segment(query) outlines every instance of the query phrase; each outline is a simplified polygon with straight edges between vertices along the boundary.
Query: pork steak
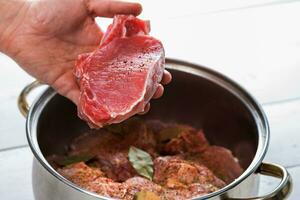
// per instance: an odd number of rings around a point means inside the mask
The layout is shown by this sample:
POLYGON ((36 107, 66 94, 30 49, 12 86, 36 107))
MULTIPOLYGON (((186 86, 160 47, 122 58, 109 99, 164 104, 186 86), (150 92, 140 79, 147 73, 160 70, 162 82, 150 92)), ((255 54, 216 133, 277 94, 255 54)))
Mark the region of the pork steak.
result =
POLYGON ((143 111, 145 106, 154 94, 163 75, 165 59, 164 56, 164 49, 162 43, 158 40, 148 35, 150 28, 149 22, 141 20, 131 15, 117 15, 105 33, 99 46, 95 51, 90 53, 79 55, 75 68, 75 72, 80 88, 81 93, 78 105, 78 112, 80 117, 88 122, 91 127, 100 128, 108 124, 118 123, 138 113, 143 111))

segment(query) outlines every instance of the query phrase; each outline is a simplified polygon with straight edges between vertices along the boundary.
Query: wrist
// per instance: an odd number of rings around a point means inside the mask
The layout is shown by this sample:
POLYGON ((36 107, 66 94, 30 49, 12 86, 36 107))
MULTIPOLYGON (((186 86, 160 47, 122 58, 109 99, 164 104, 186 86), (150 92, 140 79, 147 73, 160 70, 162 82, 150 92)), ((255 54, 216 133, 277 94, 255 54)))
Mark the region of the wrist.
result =
POLYGON ((22 21, 22 19, 24 16, 25 10, 27 10, 27 4, 26 0, 0 0, 0 52, 7 53, 7 48, 9 44, 10 38, 12 37, 13 33, 17 27, 21 25, 22 21))

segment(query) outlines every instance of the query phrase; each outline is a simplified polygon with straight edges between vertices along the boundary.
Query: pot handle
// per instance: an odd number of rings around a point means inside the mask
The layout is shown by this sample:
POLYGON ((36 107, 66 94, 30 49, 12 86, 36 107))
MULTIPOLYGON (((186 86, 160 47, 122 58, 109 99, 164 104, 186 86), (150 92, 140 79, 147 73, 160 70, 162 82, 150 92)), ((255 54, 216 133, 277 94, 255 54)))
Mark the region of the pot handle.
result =
POLYGON ((24 117, 27 117, 29 110, 30 107, 27 101, 27 97, 32 90, 42 85, 43 84, 38 81, 39 80, 35 80, 35 81, 24 87, 20 94, 18 98, 18 106, 19 110, 24 117))
POLYGON ((257 173, 274 177, 278 178, 282 178, 278 186, 270 193, 259 197, 247 198, 227 198, 225 199, 236 200, 277 200, 286 199, 290 193, 292 189, 292 179, 290 175, 286 169, 282 166, 276 164, 270 163, 262 163, 255 173, 257 173))

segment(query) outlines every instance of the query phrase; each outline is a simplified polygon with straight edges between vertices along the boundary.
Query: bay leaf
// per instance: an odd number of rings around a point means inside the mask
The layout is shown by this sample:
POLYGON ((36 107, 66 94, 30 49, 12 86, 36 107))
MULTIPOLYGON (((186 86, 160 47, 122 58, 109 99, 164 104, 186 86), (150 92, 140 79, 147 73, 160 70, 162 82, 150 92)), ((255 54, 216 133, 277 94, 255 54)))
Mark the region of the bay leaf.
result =
POLYGON ((150 180, 152 180, 153 176, 153 164, 152 157, 147 152, 132 146, 131 146, 128 154, 129 160, 131 164, 138 174, 147 178, 150 180))

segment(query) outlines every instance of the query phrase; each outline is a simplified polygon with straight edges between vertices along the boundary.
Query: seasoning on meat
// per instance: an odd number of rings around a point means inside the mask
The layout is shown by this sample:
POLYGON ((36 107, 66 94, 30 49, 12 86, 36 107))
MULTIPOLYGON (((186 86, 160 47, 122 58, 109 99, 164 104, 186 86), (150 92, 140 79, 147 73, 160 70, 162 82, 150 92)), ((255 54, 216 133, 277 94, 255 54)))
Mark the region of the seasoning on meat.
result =
POLYGON ((206 139, 202 130, 198 130, 198 131, 191 127, 179 125, 178 125, 172 128, 169 127, 161 130, 159 134, 164 135, 167 133, 166 130, 172 130, 177 134, 172 136, 174 137, 168 141, 163 147, 163 151, 168 154, 189 153, 199 153, 204 151, 209 145, 208 141, 206 139))
POLYGON ((237 160, 228 149, 218 146, 209 146, 205 151, 199 154, 195 154, 191 155, 187 158, 197 163, 203 164, 207 166, 213 173, 227 183, 227 184, 233 181, 240 176, 243 171, 237 160))
POLYGON ((91 168, 88 166, 83 162, 78 162, 80 163, 73 164, 57 170, 61 175, 70 180, 76 184, 80 186, 85 188, 90 182, 98 178, 99 177, 103 176, 103 172, 100 170, 96 168, 91 168))
POLYGON ((243 171, 237 160, 228 149, 222 147, 210 145, 206 139, 203 130, 198 130, 190 126, 186 125, 153 121, 146 121, 136 118, 132 118, 118 125, 112 125, 99 130, 92 130, 74 139, 66 155, 53 155, 49 156, 49 160, 61 175, 83 188, 101 195, 118 199, 131 200, 136 199, 140 200, 144 198, 151 198, 163 200, 184 200, 204 195, 218 190, 228 184, 240 175, 243 171), (94 155, 91 159, 65 166, 61 162, 61 158, 70 157, 75 157, 78 155, 94 155), (153 174, 153 179, 144 176, 136 169, 144 169, 145 165, 153 174), (138 154, 130 155, 130 147, 132 151, 132 146, 136 147, 142 155, 138 154), (133 167, 135 161, 138 161, 139 167, 133 167))
POLYGON ((154 182, 158 183, 163 186, 167 188, 173 189, 180 188, 188 188, 191 184, 198 183, 202 186, 205 192, 209 193, 217 190, 225 186, 225 183, 214 175, 208 168, 203 165, 198 164, 188 161, 184 160, 184 158, 180 156, 165 156, 156 158, 154 166, 155 166, 155 171, 154 182))
POLYGON ((75 76, 77 77, 81 93, 78 105, 78 112, 80 117, 88 122, 91 127, 98 128, 102 127, 107 124, 118 123, 138 113, 143 111, 145 106, 154 94, 163 75, 165 59, 163 46, 160 41, 148 35, 150 28, 149 22, 141 20, 131 15, 116 15, 113 22, 109 27, 102 39, 100 46, 93 52, 81 55, 79 55, 75 68, 75 76))

